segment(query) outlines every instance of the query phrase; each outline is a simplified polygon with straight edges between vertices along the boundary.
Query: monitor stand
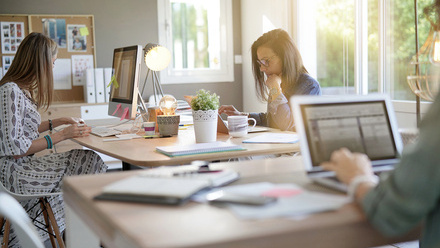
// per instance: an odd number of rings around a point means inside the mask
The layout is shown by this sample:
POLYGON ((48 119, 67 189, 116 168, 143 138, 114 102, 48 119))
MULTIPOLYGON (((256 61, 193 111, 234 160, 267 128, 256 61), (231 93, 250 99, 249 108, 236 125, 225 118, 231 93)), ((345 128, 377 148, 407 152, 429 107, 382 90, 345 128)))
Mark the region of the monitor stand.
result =
POLYGON ((138 90, 138 108, 143 120, 143 122, 148 122, 149 120, 149 115, 148 110, 140 92, 138 90))

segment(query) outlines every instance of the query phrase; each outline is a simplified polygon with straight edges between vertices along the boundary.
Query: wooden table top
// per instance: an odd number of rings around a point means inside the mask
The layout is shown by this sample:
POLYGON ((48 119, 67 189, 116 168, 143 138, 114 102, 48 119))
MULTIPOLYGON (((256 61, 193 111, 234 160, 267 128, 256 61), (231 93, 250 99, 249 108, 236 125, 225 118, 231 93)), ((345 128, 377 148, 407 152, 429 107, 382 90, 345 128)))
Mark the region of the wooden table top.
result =
MULTIPOLYGON (((181 206, 171 206, 123 202, 96 201, 92 198, 99 194, 105 185, 140 172, 138 171, 124 172, 109 173, 98 175, 74 176, 65 178, 63 185, 64 197, 66 203, 101 239, 105 247, 229 247, 365 247, 369 247, 417 239, 419 232, 416 231, 399 238, 388 238, 383 236, 368 223, 362 212, 356 204, 350 203, 335 211, 320 213, 299 219, 277 218, 258 220, 240 220, 227 209, 205 204, 191 202, 181 206)), ((281 158, 228 163, 213 163, 209 166, 214 169, 231 168, 239 172, 242 177, 236 184, 266 181, 277 183, 295 183, 311 190, 325 190, 320 187, 310 183, 304 172, 300 157, 279 157, 281 158)))
POLYGON ((150 167, 154 166, 187 164, 195 160, 206 160, 210 161, 217 160, 226 160, 231 158, 246 157, 264 155, 298 152, 300 149, 298 143, 292 144, 256 144, 242 143, 243 140, 254 137, 264 133, 250 133, 246 136, 242 138, 231 138, 228 134, 218 133, 217 140, 240 145, 246 150, 202 154, 173 157, 169 157, 156 151, 156 146, 169 146, 195 144, 195 137, 193 128, 191 127, 185 130, 180 130, 177 136, 163 138, 145 139, 136 139, 120 141, 114 141, 104 142, 104 138, 99 137, 94 135, 90 135, 86 137, 71 139, 81 145, 94 150, 118 159, 122 161, 133 165, 150 167))

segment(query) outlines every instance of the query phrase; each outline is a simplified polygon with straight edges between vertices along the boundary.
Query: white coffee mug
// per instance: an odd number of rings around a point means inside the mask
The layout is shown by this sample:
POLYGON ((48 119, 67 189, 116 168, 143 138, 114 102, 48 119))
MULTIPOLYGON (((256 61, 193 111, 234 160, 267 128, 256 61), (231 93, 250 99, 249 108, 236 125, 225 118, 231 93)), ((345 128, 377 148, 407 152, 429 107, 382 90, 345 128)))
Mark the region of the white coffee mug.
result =
POLYGON ((227 120, 228 122, 228 131, 231 137, 243 137, 247 135, 249 130, 250 130, 256 126, 256 120, 253 118, 247 118, 249 117, 242 115, 244 116, 228 116, 227 120), (253 121, 253 124, 250 128, 248 123, 249 119, 253 121))

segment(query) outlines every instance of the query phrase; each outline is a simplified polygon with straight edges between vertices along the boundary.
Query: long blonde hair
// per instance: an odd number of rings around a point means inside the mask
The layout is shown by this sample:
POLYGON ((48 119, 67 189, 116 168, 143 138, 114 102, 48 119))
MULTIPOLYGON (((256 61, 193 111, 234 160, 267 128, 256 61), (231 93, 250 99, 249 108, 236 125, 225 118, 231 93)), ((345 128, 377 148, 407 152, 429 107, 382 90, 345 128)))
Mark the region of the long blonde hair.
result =
POLYGON ((47 109, 50 105, 52 101, 53 91, 53 79, 52 60, 56 55, 58 51, 57 44, 50 38, 40 33, 33 32, 24 38, 19 47, 10 67, 4 76, 0 81, 0 86, 8 82, 14 82, 22 89, 29 91, 33 100, 37 105, 39 107, 44 107, 47 109))

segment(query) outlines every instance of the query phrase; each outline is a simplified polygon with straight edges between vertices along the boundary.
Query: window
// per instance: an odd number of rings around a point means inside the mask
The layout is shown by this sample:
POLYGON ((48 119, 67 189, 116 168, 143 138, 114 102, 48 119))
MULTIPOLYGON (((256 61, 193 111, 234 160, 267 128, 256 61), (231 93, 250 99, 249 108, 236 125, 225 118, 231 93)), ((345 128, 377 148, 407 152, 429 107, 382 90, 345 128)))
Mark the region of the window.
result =
POLYGON ((165 84, 168 83, 198 83, 234 81, 233 66, 232 25, 232 4, 231 0, 212 0, 208 1, 200 0, 158 0, 159 36, 159 43, 169 49, 172 55, 172 59, 170 64, 166 69, 161 72, 161 82, 165 84))
MULTIPOLYGON (((355 93, 364 94, 378 92, 386 92, 395 100, 414 100, 415 96, 411 91, 406 80, 408 64, 415 53, 414 0, 311 0, 309 1, 297 1, 298 23, 298 44, 304 59, 307 68, 318 80, 323 88, 323 94, 355 93)), ((423 15, 423 8, 433 2, 430 0, 418 0, 418 16, 419 48, 424 42, 429 32, 429 23, 423 15)))
MULTIPOLYGON (((415 100, 415 96, 410 89, 407 82, 407 75, 408 65, 411 59, 415 54, 416 48, 415 37, 414 0, 393 0, 391 1, 385 1, 384 7, 385 11, 385 34, 386 40, 385 44, 386 49, 385 56, 385 81, 390 83, 385 85, 385 92, 389 92, 393 99, 398 100, 415 100)), ((428 21, 423 14, 423 8, 433 2, 430 0, 418 0, 418 30, 419 48, 423 45, 428 35, 430 27, 428 21)))

